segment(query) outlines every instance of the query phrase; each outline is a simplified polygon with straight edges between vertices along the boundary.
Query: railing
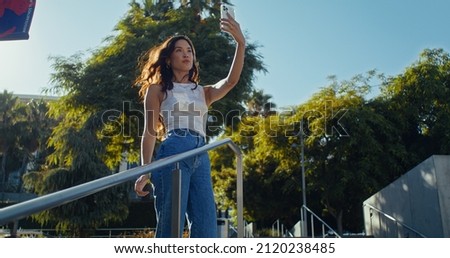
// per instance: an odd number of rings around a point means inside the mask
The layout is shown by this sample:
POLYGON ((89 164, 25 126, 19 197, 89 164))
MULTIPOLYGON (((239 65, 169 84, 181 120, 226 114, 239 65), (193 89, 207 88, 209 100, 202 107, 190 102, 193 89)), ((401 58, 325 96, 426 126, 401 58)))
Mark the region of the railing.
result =
POLYGON ((286 229, 285 228, 284 224, 281 223, 279 219, 277 219, 272 225, 271 229, 273 237, 285 237, 283 236, 288 235, 291 233, 286 229))
MULTIPOLYGON (((182 160, 216 148, 224 145, 228 145, 236 155, 237 163, 237 187, 236 191, 237 195, 237 237, 244 237, 243 202, 243 181, 242 158, 242 154, 238 146, 229 139, 223 139, 189 151, 163 159, 156 161, 144 166, 137 167, 118 173, 52 193, 0 209, 0 226, 26 217, 32 214, 66 204, 79 199, 96 193, 106 189, 131 180, 135 180, 139 176, 172 164, 182 160)), ((179 216, 179 207, 175 207, 174 213, 171 217, 179 216)), ((180 228, 180 221, 178 220, 171 228, 180 228)), ((175 204, 180 203, 176 200, 175 204)))
MULTIPOLYGON (((375 211, 379 214, 383 215, 382 216, 395 223, 396 227, 397 234, 398 236, 399 228, 399 227, 403 227, 417 235, 423 238, 426 238, 426 236, 409 226, 397 220, 397 219, 390 215, 371 205, 366 203, 364 203, 363 206, 365 206, 369 207, 370 212, 375 211)), ((381 220, 381 215, 380 218, 381 220)))
POLYGON ((318 220, 321 224, 322 233, 322 237, 324 237, 331 234, 329 233, 331 233, 335 236, 334 237, 340 238, 341 236, 332 228, 324 221, 311 210, 304 205, 302 205, 301 209, 307 211, 305 212, 311 214, 311 218, 310 216, 311 221, 310 225, 311 231, 311 237, 314 238, 315 236, 315 226, 314 219, 318 220), (326 233, 325 229, 329 229, 328 230, 326 233))

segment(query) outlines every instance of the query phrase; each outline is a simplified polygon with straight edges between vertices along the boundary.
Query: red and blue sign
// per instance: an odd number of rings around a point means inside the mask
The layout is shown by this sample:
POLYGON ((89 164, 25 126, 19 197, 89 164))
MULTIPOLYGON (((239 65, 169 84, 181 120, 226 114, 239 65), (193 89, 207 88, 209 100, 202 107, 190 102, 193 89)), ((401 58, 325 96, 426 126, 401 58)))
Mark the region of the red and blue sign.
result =
POLYGON ((29 39, 29 31, 31 24, 35 7, 36 5, 36 0, 0 0, 0 40, 25 40, 29 39))

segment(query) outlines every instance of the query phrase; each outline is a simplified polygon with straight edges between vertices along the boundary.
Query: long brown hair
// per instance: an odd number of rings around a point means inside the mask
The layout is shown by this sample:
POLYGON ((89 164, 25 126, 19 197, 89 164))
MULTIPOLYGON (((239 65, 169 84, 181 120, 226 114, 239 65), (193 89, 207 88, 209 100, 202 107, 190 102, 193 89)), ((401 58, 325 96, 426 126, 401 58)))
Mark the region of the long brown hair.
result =
POLYGON ((167 63, 167 61, 174 50, 176 42, 182 39, 187 41, 193 52, 193 66, 190 70, 188 76, 190 77, 187 79, 197 85, 199 80, 199 70, 194 47, 192 42, 186 35, 177 35, 168 38, 162 43, 146 51, 139 59, 138 65, 141 72, 134 84, 140 88, 139 93, 140 97, 143 99, 148 88, 152 85, 162 85, 162 91, 165 93, 173 88, 173 72, 171 67, 167 63))

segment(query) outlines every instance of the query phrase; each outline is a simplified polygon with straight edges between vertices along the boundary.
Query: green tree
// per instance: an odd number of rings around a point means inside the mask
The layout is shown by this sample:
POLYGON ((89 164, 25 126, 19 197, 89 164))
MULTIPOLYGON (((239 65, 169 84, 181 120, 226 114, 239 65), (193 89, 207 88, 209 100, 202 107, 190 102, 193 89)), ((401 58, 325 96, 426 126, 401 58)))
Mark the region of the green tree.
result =
POLYGON ((266 117, 275 113, 275 112, 272 110, 276 108, 276 104, 268 100, 272 99, 272 95, 266 94, 261 89, 259 90, 253 90, 249 99, 247 102, 247 111, 250 115, 254 115, 255 116, 260 115, 264 117, 266 117))
POLYGON ((18 141, 18 145, 16 146, 15 153, 21 160, 21 164, 18 170, 19 181, 16 186, 16 191, 22 191, 22 177, 29 169, 33 170, 45 164, 45 157, 48 153, 46 143, 50 135, 51 129, 55 126, 55 121, 47 117, 48 103, 42 99, 32 99, 25 104, 25 121, 16 129, 19 136, 18 141))
MULTIPOLYGON (((281 219, 287 227, 299 219, 299 211, 292 206, 300 207, 301 202, 296 203, 291 200, 301 200, 300 177, 301 166, 300 159, 300 124, 303 123, 303 131, 305 139, 306 194, 308 207, 320 215, 341 233, 345 231, 359 232, 364 228, 361 207, 363 201, 433 154, 448 154, 450 125, 449 60, 449 55, 441 49, 425 50, 420 56, 419 60, 405 70, 403 74, 387 78, 371 70, 365 75, 358 75, 346 81, 337 81, 335 77, 330 77, 331 83, 312 96, 309 100, 295 108, 294 112, 280 112, 267 118, 249 116, 242 118, 238 130, 230 134, 233 141, 240 145, 245 155, 245 215, 247 220, 256 221, 258 225, 267 227, 277 219, 281 219), (375 78, 381 79, 383 84, 381 95, 367 101, 366 97, 375 78)), ((222 189, 221 195, 233 200, 235 196, 234 190, 233 171, 234 166, 230 157, 224 155, 214 154, 216 175, 222 189)))
MULTIPOLYGON (((272 110, 264 115, 262 108, 257 112, 262 114, 257 116, 251 109, 255 106, 248 105, 248 111, 242 113, 238 129, 229 128, 223 137, 229 137, 240 147, 244 154, 244 194, 245 198, 244 216, 247 221, 257 222, 258 226, 270 226, 276 219, 280 218, 294 224, 297 216, 292 214, 298 214, 299 206, 294 205, 283 196, 297 196, 299 189, 295 185, 297 179, 293 178, 291 173, 285 173, 284 169, 291 170, 291 166, 280 167, 280 163, 284 165, 283 154, 292 155, 293 149, 288 150, 288 141, 283 130, 283 119, 272 110)), ((216 196, 221 209, 233 208, 235 212, 236 188, 236 171, 233 153, 223 149, 211 150, 212 170, 216 196)), ((250 101, 257 100, 259 96, 264 96, 263 102, 270 103, 270 96, 258 91, 250 101)))
MULTIPOLYGON (((349 81, 338 82, 334 77, 330 86, 324 88, 305 103, 295 108, 286 108, 271 116, 248 116, 242 119, 238 130, 230 136, 242 148, 245 154, 244 166, 245 176, 245 197, 246 219, 257 222, 261 226, 269 227, 278 218, 288 227, 292 226, 300 219, 301 193, 301 137, 303 132, 304 141, 308 207, 327 218, 335 218, 329 223, 336 226, 341 233, 344 227, 348 230, 360 230, 362 220, 359 215, 362 201, 396 175, 385 175, 386 168, 399 167, 394 163, 399 159, 404 158, 405 152, 399 142, 395 125, 376 112, 385 106, 375 103, 371 104, 364 99, 369 89, 369 82, 376 72, 370 71, 367 76, 357 75, 349 81), (354 219, 359 219, 355 226, 354 219), (395 155, 390 154, 396 149, 395 155)), ((221 184, 228 184, 225 188, 230 201, 234 196, 234 182, 229 179, 221 184)), ((223 164, 216 176, 223 180, 228 176, 220 176, 220 172, 228 172, 230 162, 219 161, 223 164)))
POLYGON ((21 134, 26 126, 27 120, 27 113, 26 106, 19 102, 18 98, 5 90, 0 96, 0 151, 1 155, 0 174, 1 183, 0 188, 2 192, 13 191, 13 189, 10 189, 7 184, 9 173, 19 167, 20 163, 18 159, 21 155, 17 151, 21 149, 20 140, 21 142, 21 134))
MULTIPOLYGON (((99 141, 99 131, 101 124, 100 116, 96 110, 89 109, 84 105, 77 104, 75 99, 81 96, 68 94, 51 103, 50 102, 49 117, 59 122, 53 129, 47 145, 53 151, 46 157, 47 165, 40 170, 27 174, 24 180, 27 187, 40 195, 44 195, 109 175, 114 172, 115 164, 109 167, 107 166, 108 151, 103 143, 99 141)), ((85 237, 91 235, 96 228, 109 223, 120 221, 126 218, 128 214, 128 193, 127 184, 105 190, 101 192, 71 203, 32 215, 35 220, 43 225, 54 225, 59 232, 70 236, 85 237)), ((89 83, 90 78, 85 75, 87 68, 80 63, 68 64, 57 59, 53 68, 57 71, 53 76, 53 80, 62 88, 69 88, 76 84, 89 83)))
POLYGON ((0 128, 1 134, 0 141, 2 162, 1 163, 1 187, 2 191, 15 192, 22 191, 22 175, 27 172, 30 163, 37 165, 43 162, 37 158, 44 153, 46 148, 45 143, 50 131, 51 125, 50 121, 44 116, 47 109, 46 103, 42 100, 31 100, 27 103, 22 102, 11 93, 5 92, 0 95, 1 102, 1 124, 0 128), (17 181, 10 184, 8 183, 11 172, 17 173, 17 181))
POLYGON ((430 156, 436 154, 448 155, 450 151, 450 109, 449 105, 450 101, 450 78, 449 74, 450 68, 450 59, 449 54, 442 49, 425 49, 421 54, 418 60, 406 69, 404 73, 387 79, 384 85, 382 98, 389 102, 388 108, 392 113, 391 120, 396 121, 401 130, 401 137, 403 143, 410 154, 407 163, 409 169, 421 162, 430 156))

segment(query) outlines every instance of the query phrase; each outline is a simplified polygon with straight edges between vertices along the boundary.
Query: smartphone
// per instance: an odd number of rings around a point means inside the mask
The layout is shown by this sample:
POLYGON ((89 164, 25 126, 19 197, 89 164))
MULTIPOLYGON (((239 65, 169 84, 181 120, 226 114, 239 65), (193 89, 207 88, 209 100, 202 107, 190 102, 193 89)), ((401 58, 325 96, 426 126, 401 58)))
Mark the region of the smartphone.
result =
POLYGON ((221 14, 221 18, 228 18, 227 14, 233 18, 234 20, 235 16, 234 7, 233 7, 230 5, 223 3, 222 2, 220 8, 221 14))

